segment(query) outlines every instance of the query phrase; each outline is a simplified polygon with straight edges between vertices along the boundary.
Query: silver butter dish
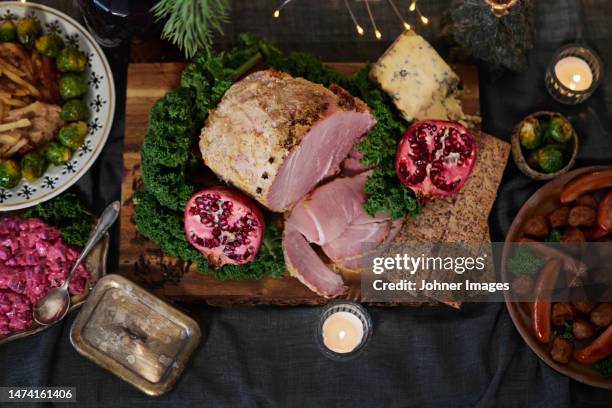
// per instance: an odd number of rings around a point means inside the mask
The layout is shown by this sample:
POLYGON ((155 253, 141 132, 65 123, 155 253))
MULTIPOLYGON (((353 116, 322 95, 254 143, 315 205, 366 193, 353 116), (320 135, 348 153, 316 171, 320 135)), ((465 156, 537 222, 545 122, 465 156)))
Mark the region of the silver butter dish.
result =
POLYGON ((158 396, 168 392, 180 377, 192 354, 198 346, 202 337, 200 327, 193 319, 122 276, 116 275, 108 275, 99 281, 73 324, 70 335, 72 344, 79 353, 149 395, 158 396))

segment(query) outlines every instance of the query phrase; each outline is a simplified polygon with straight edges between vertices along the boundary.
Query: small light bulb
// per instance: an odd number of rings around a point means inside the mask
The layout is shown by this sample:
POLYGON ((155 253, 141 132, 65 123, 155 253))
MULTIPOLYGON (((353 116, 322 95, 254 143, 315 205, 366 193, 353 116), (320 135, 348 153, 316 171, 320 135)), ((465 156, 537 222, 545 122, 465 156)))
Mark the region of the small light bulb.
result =
POLYGON ((409 12, 410 10, 411 12, 415 11, 416 7, 416 1, 414 1, 410 4, 409 8, 409 12))
POLYGON ((377 29, 375 31, 375 35, 378 40, 379 40, 383 37, 382 36, 381 32, 377 29))
POLYGON ((359 35, 364 35, 364 30, 361 26, 357 24, 356 27, 356 31, 357 31, 359 35))
POLYGON ((343 330, 342 329, 339 333, 339 337, 340 339, 344 339, 345 335, 346 337, 346 332, 343 330))
POLYGON ((581 79, 581 75, 578 74, 574 74, 572 78, 574 82, 580 82, 581 79))
POLYGON ((279 11, 278 9, 274 11, 273 16, 274 18, 278 18, 280 15, 280 9, 279 11))
POLYGON ((423 16, 420 17, 420 18, 423 24, 427 25, 429 21, 427 17, 423 16))
POLYGON ((406 30, 410 30, 411 28, 410 24, 408 24, 408 23, 404 21, 403 24, 403 25, 406 30))

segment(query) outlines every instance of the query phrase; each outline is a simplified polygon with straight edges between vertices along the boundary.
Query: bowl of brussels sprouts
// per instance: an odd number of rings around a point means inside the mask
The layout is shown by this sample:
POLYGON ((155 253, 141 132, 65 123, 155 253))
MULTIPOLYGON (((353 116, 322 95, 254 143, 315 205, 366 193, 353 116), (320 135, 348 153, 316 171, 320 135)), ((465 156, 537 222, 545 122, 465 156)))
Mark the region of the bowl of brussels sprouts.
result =
POLYGON ((115 94, 112 72, 102 50, 85 28, 68 16, 52 8, 39 4, 3 1, 0 5, 0 211, 10 211, 26 208, 55 197, 78 181, 93 164, 102 150, 110 132, 114 116, 115 94))
POLYGON ((534 180, 549 180, 557 177, 569 171, 575 163, 579 146, 578 137, 570 121, 558 112, 540 111, 528 116, 516 125, 511 139, 513 160, 523 173, 534 180))

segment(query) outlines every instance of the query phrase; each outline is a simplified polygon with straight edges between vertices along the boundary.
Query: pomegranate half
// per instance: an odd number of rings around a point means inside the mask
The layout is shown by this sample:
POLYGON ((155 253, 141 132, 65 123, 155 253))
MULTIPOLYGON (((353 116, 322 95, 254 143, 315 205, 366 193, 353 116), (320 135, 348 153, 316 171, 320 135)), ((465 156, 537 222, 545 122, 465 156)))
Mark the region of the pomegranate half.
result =
POLYGON ((251 261, 259 250, 265 227, 262 213, 255 202, 238 191, 226 187, 220 186, 205 189, 193 195, 185 206, 184 221, 185 232, 190 243, 199 251, 206 256, 211 265, 218 267, 228 264, 243 264, 251 261))
POLYGON ((402 183, 414 191, 417 197, 424 198, 435 196, 448 196, 457 193, 463 186, 467 180, 473 168, 476 158, 476 143, 473 134, 459 123, 439 120, 423 120, 415 123, 406 130, 398 146, 395 163, 396 173, 402 183))

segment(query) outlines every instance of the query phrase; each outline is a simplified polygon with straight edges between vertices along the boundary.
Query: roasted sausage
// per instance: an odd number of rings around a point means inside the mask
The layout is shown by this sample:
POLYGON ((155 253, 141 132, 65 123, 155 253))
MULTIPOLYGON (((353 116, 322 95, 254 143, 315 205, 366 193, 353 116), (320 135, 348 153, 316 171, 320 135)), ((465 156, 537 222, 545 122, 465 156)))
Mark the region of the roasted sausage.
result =
POLYGON ((523 228, 524 233, 528 235, 533 237, 542 239, 547 237, 549 230, 547 219, 542 215, 538 215, 527 220, 523 228))
POLYGON ((605 327, 609 326, 612 322, 612 305, 608 303, 601 303, 591 311, 590 316, 590 321, 597 326, 601 327, 605 327))
POLYGON ((574 319, 572 326, 572 332, 574 336, 577 340, 582 340, 587 339, 593 336, 594 332, 594 328, 592 324, 586 320, 580 319, 574 319))
POLYGON ((571 209, 568 218, 568 222, 570 226, 575 227, 591 227, 595 225, 597 217, 597 213, 595 209, 589 207, 583 206, 578 206, 571 209))
POLYGON ((599 226, 603 229, 607 231, 612 232, 612 190, 607 193, 599 204, 597 214, 597 222, 599 226))
POLYGON ((553 304, 552 313, 552 322, 557 326, 561 325, 563 322, 573 320, 574 318, 574 310, 572 305, 568 302, 559 302, 553 304))
POLYGON ((572 354, 573 344, 572 342, 566 339, 559 337, 555 337, 553 341, 551 352, 551 356, 553 360, 559 363, 563 364, 567 364, 570 360, 572 354))
POLYGON ((521 237, 517 242, 528 244, 529 248, 534 250, 547 259, 556 258, 560 259, 563 263, 563 267, 575 277, 585 276, 587 269, 587 265, 583 262, 574 258, 570 255, 565 253, 550 245, 525 237, 521 237))
POLYGON ((601 189, 612 187, 612 169, 596 171, 580 176, 568 182, 561 193, 560 198, 561 203, 566 204, 574 201, 583 194, 601 189))
POLYGON ((597 200, 594 196, 589 194, 586 194, 581 196, 576 199, 576 205, 579 206, 584 206, 596 209, 598 205, 598 201, 597 200))
POLYGON ((583 348, 575 350, 573 354, 574 358, 581 363, 590 364, 597 362, 609 356, 612 352, 612 326, 610 326, 589 345, 583 348))
POLYGON ((587 314, 588 314, 593 310, 596 305, 595 303, 591 302, 572 302, 572 304, 576 310, 577 310, 582 313, 587 314))
POLYGON ((552 228, 557 228, 564 227, 568 225, 568 219, 570 211, 570 208, 566 207, 561 207, 551 212, 548 216, 548 220, 552 228))
POLYGON ((565 243, 582 243, 587 242, 584 233, 579 229, 575 227, 568 227, 563 234, 561 238, 560 242, 565 243))
POLYGON ((596 225, 585 232, 584 234, 587 241, 590 242, 598 241, 608 236, 612 231, 608 231, 603 229, 600 225, 596 225))
POLYGON ((551 294, 559 275, 561 268, 561 262, 557 259, 550 259, 541 270, 534 289, 534 304, 532 318, 532 322, 535 335, 538 340, 543 343, 549 343, 551 340, 551 328, 552 324, 551 317, 552 311, 551 294))

